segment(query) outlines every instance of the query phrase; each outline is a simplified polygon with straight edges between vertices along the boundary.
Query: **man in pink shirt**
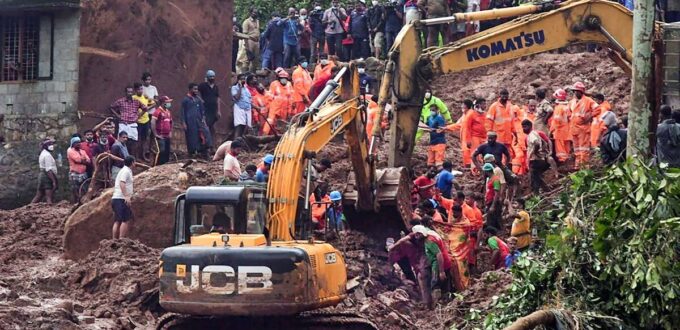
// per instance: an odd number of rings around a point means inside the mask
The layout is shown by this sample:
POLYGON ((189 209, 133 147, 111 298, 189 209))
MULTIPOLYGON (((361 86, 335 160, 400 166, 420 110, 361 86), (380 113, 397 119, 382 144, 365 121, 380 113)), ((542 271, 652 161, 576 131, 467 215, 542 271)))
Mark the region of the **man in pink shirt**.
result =
POLYGON ((69 181, 71 185, 72 201, 74 204, 78 202, 79 198, 79 190, 84 181, 87 179, 87 168, 90 164, 90 159, 85 151, 80 148, 81 140, 77 137, 73 137, 70 142, 71 147, 67 151, 67 157, 69 164, 69 181))

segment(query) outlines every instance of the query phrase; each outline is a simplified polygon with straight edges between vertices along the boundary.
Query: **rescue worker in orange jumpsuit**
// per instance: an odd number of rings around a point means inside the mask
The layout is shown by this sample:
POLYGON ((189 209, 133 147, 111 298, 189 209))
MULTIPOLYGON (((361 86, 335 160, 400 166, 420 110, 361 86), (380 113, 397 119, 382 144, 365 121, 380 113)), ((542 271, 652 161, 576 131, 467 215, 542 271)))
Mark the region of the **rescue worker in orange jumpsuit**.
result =
POLYGON ((248 75, 246 79, 246 86, 248 90, 251 94, 252 100, 252 122, 255 134, 261 133, 261 131, 266 120, 268 115, 267 102, 265 94, 266 91, 262 85, 258 83, 257 77, 254 75, 248 75))
POLYGON ((612 106, 607 100, 606 102, 604 95, 601 93, 597 93, 593 96, 593 100, 599 104, 599 107, 594 110, 592 123, 591 124, 591 136, 590 141, 592 149, 600 146, 600 139, 607 130, 607 128, 604 124, 602 117, 604 114, 611 110, 612 106))
POLYGON ((523 132, 521 124, 524 119, 529 120, 532 122, 535 120, 536 110, 538 103, 535 99, 531 99, 526 107, 518 108, 515 114, 515 118, 513 120, 513 128, 515 132, 515 135, 512 148, 513 153, 512 164, 512 169, 515 174, 520 175, 528 174, 527 147, 527 135, 523 132))
POLYGON ((292 75, 294 93, 293 96, 293 106, 291 116, 303 112, 307 106, 311 104, 309 97, 309 92, 312 85, 312 79, 308 71, 307 72, 308 63, 305 57, 300 57, 298 60, 298 64, 292 75))
POLYGON ((270 103, 268 118, 269 125, 263 125, 263 134, 268 135, 272 126, 276 127, 278 120, 287 121, 293 105, 293 89, 292 84, 289 83, 289 74, 284 70, 280 68, 276 70, 278 79, 270 84, 269 90, 272 99, 270 103))
POLYGON ((382 130, 386 128, 386 122, 380 118, 380 112, 378 104, 378 95, 373 95, 367 94, 365 95, 367 102, 367 116, 366 131, 369 141, 372 136, 375 125, 380 125, 381 129, 382 130))
POLYGON ((473 100, 465 99, 461 110, 462 114, 456 122, 448 125, 445 129, 448 131, 453 132, 459 131, 459 134, 461 143, 462 159, 464 167, 469 167, 471 163, 471 152, 467 145, 465 121, 467 113, 472 110, 474 105, 473 100))
POLYGON ((495 131, 497 134, 497 142, 505 145, 512 155, 513 152, 512 147, 514 128, 513 127, 513 122, 514 114, 513 105, 509 100, 509 93, 506 89, 502 89, 499 93, 499 99, 490 106, 487 112, 486 123, 486 127, 487 131, 495 131))
POLYGON ((570 104, 571 118, 570 117, 571 125, 570 129, 576 159, 574 169, 577 170, 586 166, 590 158, 590 142, 591 124, 594 111, 599 105, 593 99, 585 95, 585 85, 581 82, 576 82, 571 89, 574 91, 574 98, 570 104))
POLYGON ((313 82, 315 82, 323 76, 325 75, 330 76, 332 68, 335 67, 335 63, 329 60, 327 54, 321 53, 319 56, 319 61, 315 67, 314 72, 313 78, 313 82))
POLYGON ((467 112, 464 120, 463 121, 463 127, 461 130, 461 136, 465 135, 464 139, 468 152, 467 159, 464 153, 463 159, 465 166, 472 168, 474 170, 476 168, 472 162, 472 152, 478 148, 482 144, 486 142, 487 136, 487 131, 485 126, 486 118, 486 101, 482 98, 477 98, 473 104, 473 109, 467 112))
POLYGON ((571 114, 567 100, 567 92, 563 89, 559 89, 554 92, 553 96, 556 100, 552 117, 550 123, 550 132, 551 136, 554 141, 555 151, 555 156, 559 162, 564 163, 570 158, 571 152, 571 141, 572 137, 570 133, 570 120, 571 114))

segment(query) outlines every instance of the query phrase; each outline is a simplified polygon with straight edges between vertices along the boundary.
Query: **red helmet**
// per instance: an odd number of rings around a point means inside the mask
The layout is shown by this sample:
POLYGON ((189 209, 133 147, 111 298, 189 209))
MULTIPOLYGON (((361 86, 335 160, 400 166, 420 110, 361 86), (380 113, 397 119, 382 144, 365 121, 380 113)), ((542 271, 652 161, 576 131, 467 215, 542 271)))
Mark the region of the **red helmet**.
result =
POLYGON ((584 84, 581 82, 576 82, 572 87, 571 89, 574 90, 578 90, 584 93, 585 93, 586 88, 584 84))
POLYGON ((558 89, 554 92, 553 97, 557 99, 557 100, 564 101, 567 99, 567 92, 563 89, 558 89))

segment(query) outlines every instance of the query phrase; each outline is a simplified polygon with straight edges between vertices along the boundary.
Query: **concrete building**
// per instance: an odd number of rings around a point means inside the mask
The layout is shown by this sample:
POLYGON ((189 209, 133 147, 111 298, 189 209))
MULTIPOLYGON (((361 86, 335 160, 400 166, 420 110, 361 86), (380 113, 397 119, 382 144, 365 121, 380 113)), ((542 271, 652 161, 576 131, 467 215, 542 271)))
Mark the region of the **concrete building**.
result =
POLYGON ((2 42, 0 50, 0 114, 4 115, 2 134, 7 142, 37 140, 50 136, 61 138, 69 136, 76 131, 77 117, 78 82, 80 31, 80 0, 0 0, 0 38, 2 42))

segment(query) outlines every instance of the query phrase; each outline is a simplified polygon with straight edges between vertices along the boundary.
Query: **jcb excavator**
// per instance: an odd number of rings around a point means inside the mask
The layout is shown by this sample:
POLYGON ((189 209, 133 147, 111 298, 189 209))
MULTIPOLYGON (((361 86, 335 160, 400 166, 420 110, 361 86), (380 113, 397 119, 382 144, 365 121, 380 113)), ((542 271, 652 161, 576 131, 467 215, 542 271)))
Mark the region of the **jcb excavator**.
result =
MULTIPOLYGON (((252 184, 190 188, 176 200, 175 246, 163 250, 160 262, 160 305, 168 311, 195 316, 287 316, 302 313, 302 318, 296 317, 295 327, 303 328, 324 323, 326 327, 338 318, 344 319, 342 327, 374 328, 371 323, 355 315, 307 315, 307 311, 339 304, 345 297, 346 272, 343 255, 330 244, 308 238, 302 209, 309 209, 310 177, 303 193, 304 203, 299 203, 300 184, 306 167, 308 174, 313 158, 334 137, 344 131, 354 172, 343 200, 362 211, 377 211, 389 204, 396 206, 406 221, 410 217, 408 181, 404 167, 379 170, 375 168, 374 150, 377 146, 376 139, 380 134, 378 125, 369 139, 363 131, 364 109, 354 64, 345 65, 304 114, 299 116, 278 144, 268 186, 252 184), (208 232, 219 219, 227 223, 223 231, 208 232)), ((450 17, 412 22, 403 28, 390 52, 380 90, 379 101, 382 113, 387 102, 394 104, 395 112, 390 131, 389 166, 407 166, 410 160, 425 87, 433 75, 469 69, 584 42, 606 44, 624 66, 631 60, 632 36, 632 14, 622 6, 608 1, 594 0, 575 0, 557 4, 552 2, 497 10, 460 14, 450 17), (525 16, 443 47, 423 49, 419 36, 423 27, 435 24, 503 18, 525 16)), ((158 328, 170 328, 180 320, 175 314, 159 321, 158 328)), ((255 322, 271 319, 267 317, 249 320, 255 322)))

